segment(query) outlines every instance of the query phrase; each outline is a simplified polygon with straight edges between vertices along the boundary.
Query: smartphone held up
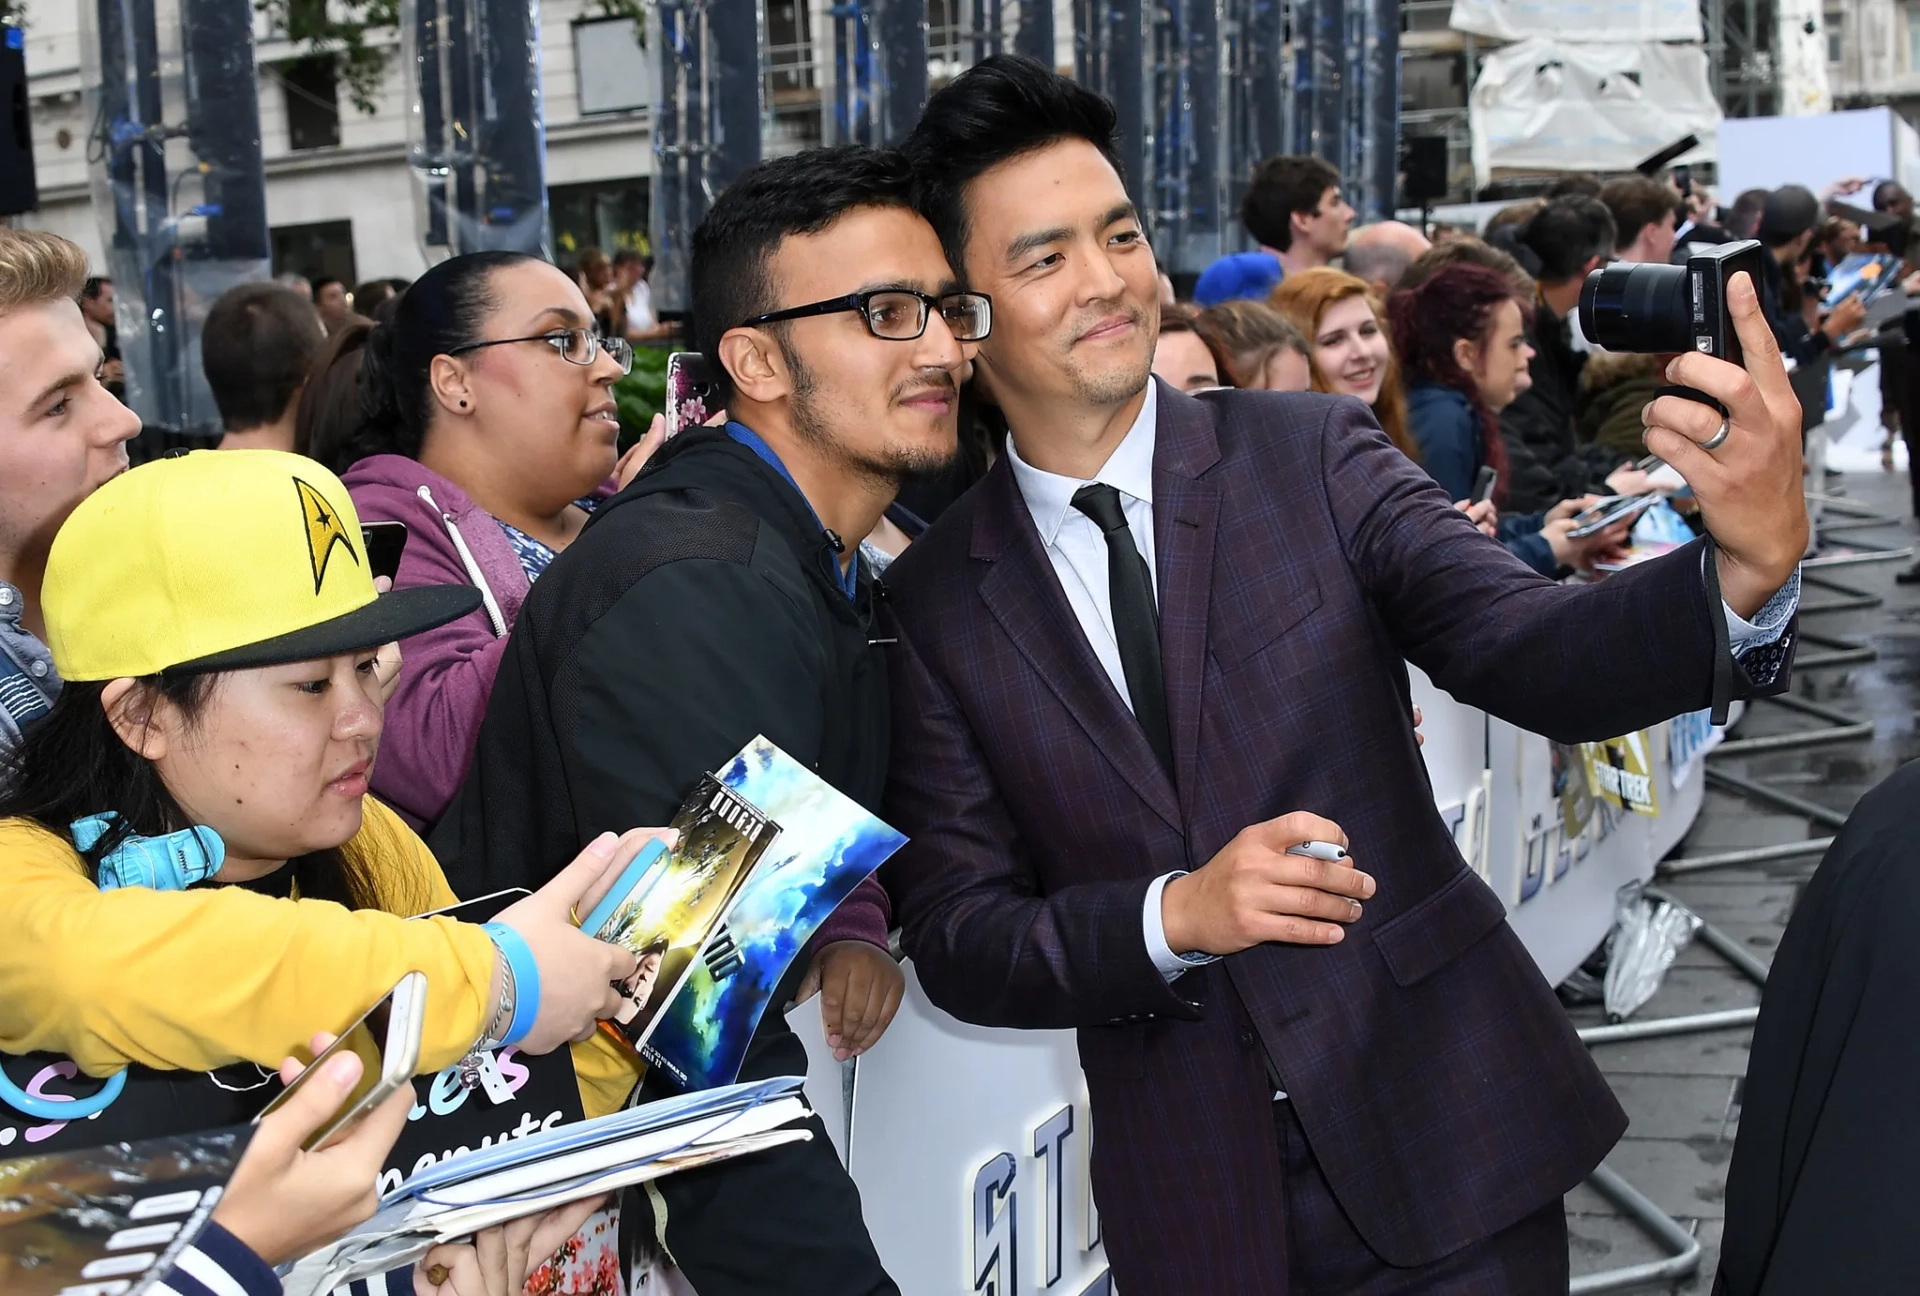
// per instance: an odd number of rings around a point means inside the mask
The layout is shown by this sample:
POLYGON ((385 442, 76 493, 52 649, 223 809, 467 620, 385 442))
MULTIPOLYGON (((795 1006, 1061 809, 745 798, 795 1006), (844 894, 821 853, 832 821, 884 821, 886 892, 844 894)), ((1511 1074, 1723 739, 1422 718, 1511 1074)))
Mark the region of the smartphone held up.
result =
POLYGON ((351 1051, 361 1058, 362 1074, 337 1111, 302 1144, 307 1151, 318 1151, 340 1140, 412 1078, 419 1064, 427 996, 427 978, 418 971, 406 974, 385 996, 337 1037, 256 1117, 256 1121, 286 1105, 294 1094, 338 1054, 351 1051))

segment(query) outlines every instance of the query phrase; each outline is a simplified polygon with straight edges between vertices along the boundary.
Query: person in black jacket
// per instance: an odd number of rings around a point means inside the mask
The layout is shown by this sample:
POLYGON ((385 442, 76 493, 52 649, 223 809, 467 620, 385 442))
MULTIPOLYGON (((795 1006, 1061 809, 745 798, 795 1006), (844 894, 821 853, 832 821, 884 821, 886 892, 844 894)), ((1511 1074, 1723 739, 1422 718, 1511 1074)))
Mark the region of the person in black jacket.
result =
POLYGON ((1806 188, 1788 184, 1768 194, 1757 232, 1771 254, 1762 261, 1761 291, 1763 308, 1784 354, 1804 368, 1824 359, 1834 344, 1861 326, 1867 314, 1857 294, 1843 300, 1814 327, 1809 320, 1800 267, 1823 216, 1819 200, 1806 188))
POLYGON ((1633 493, 1644 488, 1644 474, 1621 475, 1622 457, 1602 447, 1576 444, 1574 425, 1584 354, 1572 345, 1567 318, 1576 309, 1585 277, 1613 252, 1616 231, 1611 212, 1599 199, 1575 196, 1552 200, 1514 233, 1503 231, 1495 244, 1516 256, 1538 281, 1529 338, 1535 353, 1529 367, 1531 386, 1498 416, 1509 465, 1506 508, 1518 513, 1542 512, 1560 501, 1596 492, 1633 493))
MULTIPOLYGON (((959 381, 991 319, 986 298, 959 292, 932 228, 909 207, 910 171, 896 155, 851 146, 778 159, 743 174, 716 203, 692 238, 692 300, 696 340, 709 358, 732 422, 681 434, 555 559, 524 604, 496 681, 468 779, 434 838, 452 884, 468 896, 543 879, 609 823, 666 822, 698 780, 761 734, 854 800, 877 812, 886 772, 889 724, 884 654, 871 623, 878 588, 857 553, 908 475, 943 468, 955 454, 959 381)), ((772 1292, 852 1296, 896 1292, 865 1230, 857 1192, 815 1117, 814 1140, 661 1181, 653 1200, 666 1247, 703 1296, 772 1292)), ((887 897, 871 878, 830 918, 774 997, 780 1004, 820 986, 828 1038, 842 1058, 870 1048, 899 1006, 904 979, 887 950, 887 897)), ((805 1073, 806 1053, 779 1013, 769 1013, 749 1050, 741 1078, 805 1073)))

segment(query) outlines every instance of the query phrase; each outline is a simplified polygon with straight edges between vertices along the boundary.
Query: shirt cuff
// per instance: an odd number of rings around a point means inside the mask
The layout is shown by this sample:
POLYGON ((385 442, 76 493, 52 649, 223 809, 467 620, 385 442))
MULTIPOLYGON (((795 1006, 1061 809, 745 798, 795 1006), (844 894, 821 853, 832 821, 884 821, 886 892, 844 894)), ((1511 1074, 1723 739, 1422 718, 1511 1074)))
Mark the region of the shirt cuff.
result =
POLYGON ((266 1262, 246 1244, 216 1223, 210 1221, 191 1246, 179 1256, 164 1289, 190 1296, 202 1291, 221 1296, 238 1291, 248 1296, 279 1296, 283 1289, 280 1278, 266 1262))
POLYGON ((1143 908, 1143 939, 1152 963, 1166 980, 1172 981, 1190 969, 1217 961, 1217 956, 1196 952, 1177 954, 1171 950, 1165 936, 1161 904, 1163 891, 1169 881, 1187 875, 1185 870, 1168 873, 1157 878, 1149 885, 1143 908))
POLYGON ((1773 643, 1780 639, 1797 610, 1801 587, 1800 574, 1798 568, 1786 584, 1772 596, 1751 621, 1742 618, 1722 602, 1728 630, 1730 653, 1737 658, 1747 651, 1773 643))

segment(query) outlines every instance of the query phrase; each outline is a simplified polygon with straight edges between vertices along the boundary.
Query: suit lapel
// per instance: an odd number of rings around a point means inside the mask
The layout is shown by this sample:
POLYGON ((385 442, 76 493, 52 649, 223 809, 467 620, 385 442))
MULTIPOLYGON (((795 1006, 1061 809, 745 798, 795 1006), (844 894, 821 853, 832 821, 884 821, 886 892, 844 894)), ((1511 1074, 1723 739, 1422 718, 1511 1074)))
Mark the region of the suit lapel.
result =
POLYGON ((983 601, 1024 658, 1085 731, 1094 745, 1151 808, 1176 829, 1182 827, 1179 807, 1171 787, 1139 725, 1110 682, 1069 605, 1006 461, 1002 458, 982 488, 985 496, 976 524, 974 556, 993 558, 978 586, 983 601))
POLYGON ((1162 656, 1177 781, 1189 806, 1195 783, 1216 526, 1221 502, 1219 487, 1196 478, 1218 458, 1207 407, 1162 386, 1159 399, 1154 468, 1154 522, 1162 656))

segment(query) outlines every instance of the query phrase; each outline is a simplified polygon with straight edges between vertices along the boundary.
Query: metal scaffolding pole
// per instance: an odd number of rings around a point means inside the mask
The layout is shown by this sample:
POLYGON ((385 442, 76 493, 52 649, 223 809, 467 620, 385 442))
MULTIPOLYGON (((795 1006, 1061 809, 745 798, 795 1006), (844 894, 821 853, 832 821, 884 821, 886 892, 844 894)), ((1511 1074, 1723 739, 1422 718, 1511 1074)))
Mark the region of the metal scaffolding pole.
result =
POLYGON ((1704 770, 1709 785, 1717 785, 1803 816, 1815 822, 1837 828, 1844 826, 1847 816, 1843 813, 1779 790, 1751 779, 1735 775, 1709 764, 1704 770))
POLYGON ((1656 875, 1670 876, 1721 868, 1822 854, 1833 842, 1833 837, 1827 836, 1786 843, 1662 861, 1656 867, 1656 875))

